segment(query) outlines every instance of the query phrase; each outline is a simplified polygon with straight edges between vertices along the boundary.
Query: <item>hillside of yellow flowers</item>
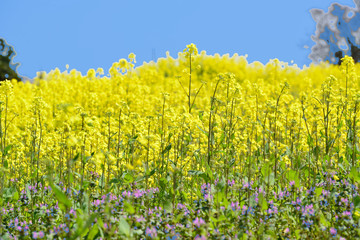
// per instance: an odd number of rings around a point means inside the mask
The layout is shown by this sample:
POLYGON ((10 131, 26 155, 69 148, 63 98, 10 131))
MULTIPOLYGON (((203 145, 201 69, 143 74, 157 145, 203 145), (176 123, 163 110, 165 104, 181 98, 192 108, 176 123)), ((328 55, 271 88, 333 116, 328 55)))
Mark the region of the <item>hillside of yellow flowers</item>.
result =
POLYGON ((340 66, 324 63, 301 68, 275 59, 264 65, 259 62, 248 63, 246 56, 207 55, 205 51, 199 52, 194 44, 190 44, 175 58, 170 56, 136 67, 135 53, 115 62, 106 74, 103 69, 90 69, 85 76, 73 69, 62 72, 58 69, 38 75, 34 82, 3 81, 0 86, 0 239, 179 239, 281 239, 359 239, 360 211, 359 136, 360 68, 351 57, 344 57, 340 66))
POLYGON ((186 176, 189 170, 219 169, 226 173, 247 168, 251 158, 253 172, 259 171, 260 163, 271 162, 275 168, 275 175, 289 169, 296 169, 308 164, 308 168, 318 170, 325 164, 324 157, 328 160, 326 164, 335 168, 356 164, 358 160, 357 152, 358 144, 358 105, 360 97, 358 76, 360 69, 349 56, 345 58, 341 66, 322 64, 301 68, 275 59, 264 65, 258 62, 248 63, 245 56, 207 55, 205 51, 199 53, 195 45, 191 44, 175 58, 170 56, 136 67, 134 54, 113 64, 106 76, 103 69, 90 69, 85 76, 73 69, 62 72, 56 69, 37 78, 33 84, 13 81, 6 81, 1 84, 0 146, 3 175, 24 180, 28 177, 39 180, 50 165, 62 178, 70 168, 79 174, 76 178, 87 172, 96 172, 103 176, 101 181, 108 182, 128 169, 143 175, 153 169, 166 169, 186 176), (81 160, 73 162, 74 156, 81 160), (309 162, 303 163, 305 157, 309 162))

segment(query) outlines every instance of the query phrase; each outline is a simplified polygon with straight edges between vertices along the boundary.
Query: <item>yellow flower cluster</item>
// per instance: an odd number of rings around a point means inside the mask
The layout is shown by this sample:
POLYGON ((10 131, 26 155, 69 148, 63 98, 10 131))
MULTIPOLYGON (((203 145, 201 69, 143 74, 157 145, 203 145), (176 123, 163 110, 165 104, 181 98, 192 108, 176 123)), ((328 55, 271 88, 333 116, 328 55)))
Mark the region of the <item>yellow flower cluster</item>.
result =
POLYGON ((176 59, 169 56, 134 68, 136 63, 134 54, 113 64, 105 77, 102 69, 90 69, 86 76, 75 70, 61 72, 57 69, 36 78, 34 84, 12 81, 3 82, 0 87, 0 120, 2 166, 8 169, 12 177, 30 176, 37 170, 40 175, 44 175, 49 164, 62 176, 70 169, 75 172, 97 172, 104 175, 106 181, 128 170, 143 174, 157 168, 156 175, 165 172, 187 175, 188 170, 206 170, 206 166, 223 171, 239 171, 248 167, 249 160, 257 169, 262 163, 275 161, 279 169, 298 168, 304 165, 317 169, 326 164, 335 168, 340 162, 350 164, 357 160, 359 103, 359 82, 357 78, 360 67, 352 63, 352 58, 346 57, 341 67, 324 64, 301 68, 275 59, 264 65, 258 62, 249 64, 244 56, 232 55, 207 55, 205 51, 199 53, 195 45, 191 43, 176 59))

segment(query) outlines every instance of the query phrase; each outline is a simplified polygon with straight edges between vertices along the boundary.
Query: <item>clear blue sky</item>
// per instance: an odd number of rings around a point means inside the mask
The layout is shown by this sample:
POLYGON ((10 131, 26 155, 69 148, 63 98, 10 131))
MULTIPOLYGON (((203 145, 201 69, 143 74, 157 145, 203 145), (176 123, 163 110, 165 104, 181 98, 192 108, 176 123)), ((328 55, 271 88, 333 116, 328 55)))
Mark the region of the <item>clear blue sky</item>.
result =
POLYGON ((310 36, 315 34, 315 23, 308 10, 315 8, 327 10, 331 3, 336 2, 353 7, 356 6, 352 0, 340 0, 336 1, 322 0, 259 0, 255 1, 245 0, 164 0, 160 1, 154 0, 50 0, 0 0, 0 36, 6 39, 9 44, 13 45, 17 53, 14 62, 20 62, 19 74, 33 78, 37 71, 49 71, 57 67, 64 71, 66 63, 85 74, 89 68, 102 67, 107 72, 112 63, 128 56, 131 51, 137 55, 137 66, 143 62, 152 60, 154 49, 156 57, 164 57, 167 50, 173 58, 190 43, 195 43, 200 50, 206 50, 208 54, 238 53, 240 55, 248 54, 248 62, 257 61, 265 63, 270 59, 276 58, 288 62, 292 60, 300 66, 311 63, 308 57, 311 48, 305 49, 303 45, 314 46, 310 36))

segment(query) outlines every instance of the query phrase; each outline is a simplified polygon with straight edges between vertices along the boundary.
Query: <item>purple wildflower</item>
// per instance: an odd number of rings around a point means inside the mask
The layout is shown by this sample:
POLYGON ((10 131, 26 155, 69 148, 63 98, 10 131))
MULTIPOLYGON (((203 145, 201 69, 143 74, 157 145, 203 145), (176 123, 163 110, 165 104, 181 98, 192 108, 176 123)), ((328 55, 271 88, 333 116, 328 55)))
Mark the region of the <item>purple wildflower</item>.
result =
POLYGON ((330 233, 334 238, 336 236, 337 232, 338 231, 334 228, 330 228, 330 233))
POLYGON ((193 224, 199 228, 201 225, 205 224, 205 221, 201 218, 196 217, 196 218, 193 223, 193 224))
POLYGON ((146 235, 152 238, 158 237, 157 236, 157 231, 155 227, 151 227, 150 229, 148 226, 145 232, 146 235))

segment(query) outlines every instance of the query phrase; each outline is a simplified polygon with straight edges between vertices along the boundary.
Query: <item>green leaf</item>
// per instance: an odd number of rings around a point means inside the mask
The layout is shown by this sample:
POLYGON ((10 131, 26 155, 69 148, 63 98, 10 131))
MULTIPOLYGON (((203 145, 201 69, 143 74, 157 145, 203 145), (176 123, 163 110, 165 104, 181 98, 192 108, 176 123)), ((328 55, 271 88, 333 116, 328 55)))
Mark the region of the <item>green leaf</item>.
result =
POLYGON ((194 170, 190 170, 189 169, 188 174, 197 176, 203 178, 205 182, 209 182, 210 180, 209 176, 205 173, 201 171, 194 170))
POLYGON ((270 167, 270 163, 268 162, 266 162, 261 168, 261 172, 262 174, 265 178, 269 176, 271 171, 270 167))
POLYGON ((59 203, 61 203, 67 207, 67 208, 71 208, 72 204, 70 200, 66 197, 65 193, 64 193, 55 185, 51 182, 50 181, 50 186, 51 186, 53 193, 54 191, 55 196, 59 203))
POLYGON ((226 182, 225 178, 223 176, 218 182, 216 186, 216 188, 218 191, 222 191, 225 190, 226 182))
POLYGON ((135 209, 132 205, 132 204, 127 201, 124 201, 124 210, 130 214, 134 214, 135 213, 135 209))
POLYGON ((189 169, 188 174, 193 175, 198 175, 205 174, 201 171, 195 170, 190 170, 189 169))
POLYGON ((61 211, 66 212, 67 210, 64 204, 60 203, 58 205, 61 210, 61 211))
POLYGON ((155 174, 156 170, 156 169, 157 168, 153 169, 150 171, 146 171, 143 176, 138 176, 135 181, 138 182, 140 182, 146 179, 147 178, 148 178, 155 174))
POLYGON ((161 154, 164 155, 170 151, 172 146, 170 143, 167 147, 166 145, 166 147, 162 152, 161 154))
POLYGON ((207 177, 211 180, 209 181, 212 181, 214 177, 213 176, 213 172, 210 167, 208 163, 206 162, 208 161, 204 161, 205 163, 206 169, 206 173, 207 177))
POLYGON ((75 172, 74 171, 74 175, 79 178, 81 178, 81 175, 79 173, 75 172))
POLYGON ((270 186, 274 185, 275 181, 274 173, 273 172, 269 174, 269 176, 264 179, 266 184, 269 184, 270 186))
POLYGON ((81 153, 77 153, 76 155, 72 160, 72 162, 74 162, 79 158, 80 154, 81 153))
POLYGON ((330 226, 329 220, 328 222, 326 218, 321 212, 320 217, 320 222, 323 226, 328 227, 330 226))
POLYGON ((99 227, 100 232, 102 232, 103 227, 104 229, 104 224, 102 219, 100 218, 98 218, 97 221, 97 223, 99 227))
POLYGON ((105 178, 104 174, 102 174, 99 180, 99 186, 100 188, 104 188, 105 186, 105 178))
POLYGON ((8 162, 5 158, 3 166, 6 170, 8 167, 8 162))
POLYGON ((350 178, 354 180, 355 181, 357 181, 359 179, 359 175, 356 167, 352 167, 351 170, 350 175, 349 173, 350 178))
POLYGON ((121 216, 120 215, 119 224, 118 222, 119 230, 120 234, 122 234, 128 237, 130 236, 130 226, 126 220, 121 216))
POLYGON ((26 189, 26 193, 27 197, 29 200, 30 202, 32 199, 31 193, 29 189, 29 184, 26 184, 26 188, 24 189, 26 189))
POLYGON ((154 170, 153 168, 147 176, 148 177, 150 177, 155 174, 156 170, 156 168, 154 168, 154 170))
POLYGON ((315 193, 317 198, 318 197, 321 195, 321 194, 323 190, 323 188, 319 187, 321 188, 316 188, 315 193))
POLYGON ((235 158, 234 158, 230 160, 229 163, 229 167, 232 167, 233 166, 235 162, 235 158))
POLYGON ((161 188, 161 189, 165 189, 168 185, 168 181, 167 178, 163 177, 159 180, 159 184, 161 188))
POLYGON ((218 191, 218 193, 217 191, 215 195, 214 193, 214 201, 215 205, 217 205, 221 203, 225 197, 225 192, 223 191, 218 191))
POLYGON ((296 177, 296 171, 292 170, 291 169, 288 173, 288 180, 290 181, 294 181, 296 177))
POLYGON ((93 240, 98 233, 99 231, 97 223, 95 224, 94 224, 87 237, 87 240, 93 240))
POLYGON ((79 208, 77 209, 76 210, 77 215, 83 215, 83 211, 79 208))
POLYGON ((173 206, 170 200, 168 198, 164 203, 164 210, 165 208, 166 212, 171 213, 173 209, 173 206))
POLYGON ((295 183, 295 187, 298 187, 296 188, 300 187, 300 182, 297 172, 293 170, 290 170, 288 173, 288 180, 290 181, 294 181, 295 183))
POLYGON ((128 172, 129 173, 127 173, 124 175, 123 176, 124 182, 128 184, 132 183, 134 180, 134 179, 133 175, 128 172))
POLYGON ((208 135, 208 133, 199 126, 197 124, 197 126, 201 132, 205 134, 207 137, 208 135))
POLYGON ((15 202, 19 200, 19 194, 17 190, 15 193, 14 191, 13 198, 13 199, 15 202))
POLYGON ((8 153, 11 149, 13 146, 11 143, 10 145, 9 145, 5 147, 3 152, 4 156, 8 155, 8 153))
MULTIPOLYGON (((76 235, 73 235, 71 239, 73 240, 82 235, 87 231, 88 231, 89 228, 94 221, 97 216, 97 214, 92 214, 87 220, 84 225, 82 224, 78 224, 82 226, 81 228, 78 228, 75 234, 76 235)), ((80 219, 82 218, 78 216, 78 219, 80 219)))
POLYGON ((354 206, 356 208, 360 208, 360 196, 356 196, 353 200, 354 206))
POLYGON ((116 178, 114 178, 110 180, 109 184, 116 184, 120 183, 120 180, 116 178))
POLYGON ((84 160, 85 160, 85 164, 86 163, 94 156, 95 152, 92 152, 90 156, 86 156, 84 160))
POLYGON ((260 207, 261 205, 261 210, 263 211, 268 209, 268 205, 266 199, 261 192, 258 196, 258 200, 260 207))
POLYGON ((132 137, 128 140, 128 143, 129 145, 133 145, 138 137, 138 135, 136 135, 132 137))

